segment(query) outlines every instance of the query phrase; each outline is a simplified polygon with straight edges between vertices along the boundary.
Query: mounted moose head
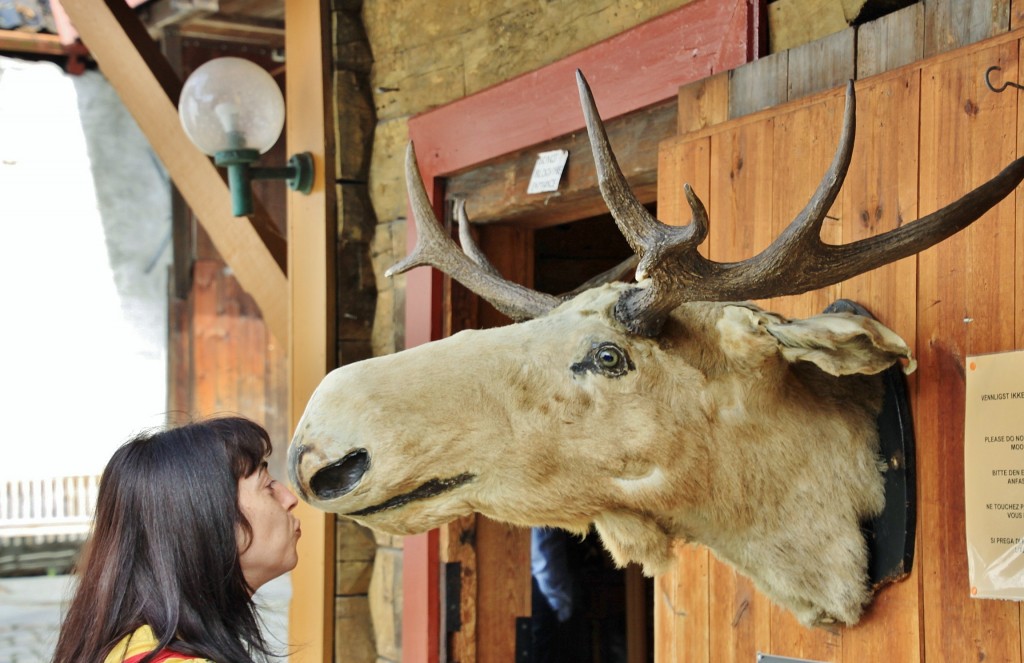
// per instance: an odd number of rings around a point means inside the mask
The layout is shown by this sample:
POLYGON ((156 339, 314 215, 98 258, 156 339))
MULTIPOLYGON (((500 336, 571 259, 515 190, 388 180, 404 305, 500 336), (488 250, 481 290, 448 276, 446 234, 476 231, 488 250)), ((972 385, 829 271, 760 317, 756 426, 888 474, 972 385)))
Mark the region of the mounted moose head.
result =
POLYGON ((703 543, 806 624, 856 623, 871 597, 862 522, 882 510, 884 492, 875 421, 883 397, 879 372, 910 356, 908 346, 895 334, 870 318, 836 313, 794 322, 739 301, 802 292, 832 284, 921 251, 966 227, 1014 189, 1024 176, 1024 160, 1016 161, 990 181, 941 210, 879 236, 844 245, 826 245, 818 238, 823 220, 839 191, 853 150, 855 101, 851 82, 837 154, 812 199, 781 236, 759 255, 738 263, 713 263, 696 251, 708 232, 706 209, 687 185, 692 223, 672 228, 652 217, 631 192, 615 160, 587 83, 577 76, 601 191, 617 224, 639 258, 636 284, 602 284, 565 300, 504 281, 471 242, 464 217, 460 229, 464 254, 439 226, 425 192, 411 145, 405 172, 420 242, 411 255, 390 270, 395 274, 423 264, 436 266, 521 323, 484 331, 468 331, 406 351, 345 366, 328 374, 312 397, 289 449, 290 480, 309 504, 396 535, 421 532, 474 512, 521 526, 554 526, 585 533, 593 523, 616 563, 639 562, 650 575, 671 567, 675 540, 703 543))

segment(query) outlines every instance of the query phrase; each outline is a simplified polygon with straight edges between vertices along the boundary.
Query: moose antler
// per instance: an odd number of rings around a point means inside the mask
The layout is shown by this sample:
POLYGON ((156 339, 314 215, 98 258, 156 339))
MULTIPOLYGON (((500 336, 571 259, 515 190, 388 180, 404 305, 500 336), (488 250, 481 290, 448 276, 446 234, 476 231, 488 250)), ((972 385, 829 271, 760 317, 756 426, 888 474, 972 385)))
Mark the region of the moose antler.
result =
POLYGON ((830 285, 922 251, 965 228, 1010 193, 1024 178, 1024 157, 1015 160, 995 177, 947 206, 915 221, 877 236, 842 245, 826 245, 819 237, 825 215, 837 196, 850 163, 855 131, 855 94, 852 80, 847 86, 842 132, 834 159, 811 200, 777 239, 757 256, 734 264, 709 261, 696 250, 708 233, 706 209, 687 184, 684 190, 694 217, 689 226, 670 227, 651 216, 630 190, 611 149, 586 78, 577 70, 577 80, 596 167, 600 190, 622 234, 641 258, 637 274, 638 286, 624 293, 615 306, 615 317, 634 333, 649 336, 657 335, 668 313, 686 301, 732 301, 795 294, 830 285))
POLYGON ((417 244, 412 253, 386 271, 385 275, 390 277, 418 266, 428 265, 437 268, 492 304, 496 309, 514 320, 530 319, 543 315, 562 302, 585 290, 623 277, 637 266, 638 257, 632 256, 616 266, 592 278, 571 292, 556 296, 539 292, 504 279, 488 260, 472 238, 464 199, 454 200, 454 214, 457 224, 462 251, 441 227, 430 203, 420 174, 413 145, 410 141, 406 155, 406 181, 417 233, 417 244))
POLYGON ((389 277, 419 266, 430 265, 440 270, 489 302, 500 312, 515 320, 540 317, 559 304, 561 300, 557 297, 533 290, 502 278, 471 240, 463 204, 456 204, 456 216, 460 222, 460 239, 467 251, 463 253, 439 223, 429 200, 420 173, 413 145, 410 141, 406 153, 406 183, 417 234, 417 244, 410 254, 384 273, 389 277))
MULTIPOLYGON (((842 131, 835 156, 812 198, 781 235, 757 256, 738 262, 722 263, 705 258, 696 250, 709 234, 707 210, 688 184, 683 188, 693 216, 687 226, 668 226, 652 216, 634 195, 616 161, 590 89, 581 72, 577 71, 577 81, 601 193, 616 223, 637 256, 590 281, 583 287, 611 281, 636 264, 637 285, 624 292, 616 304, 614 315, 631 332, 646 336, 657 336, 669 312, 686 301, 735 301, 796 294, 830 285, 925 250, 970 225, 1024 181, 1024 157, 1018 158, 993 178, 952 203, 924 217, 877 236, 842 245, 826 245, 820 238, 821 226, 842 185, 852 156, 855 131, 855 94, 852 80, 847 86, 842 131)), ((566 298, 541 293, 502 278, 473 243, 462 200, 455 207, 464 254, 438 223, 422 182, 412 143, 408 144, 406 160, 407 186, 418 236, 413 252, 385 273, 390 276, 424 264, 436 267, 491 303, 498 310, 516 320, 542 316, 566 298)))

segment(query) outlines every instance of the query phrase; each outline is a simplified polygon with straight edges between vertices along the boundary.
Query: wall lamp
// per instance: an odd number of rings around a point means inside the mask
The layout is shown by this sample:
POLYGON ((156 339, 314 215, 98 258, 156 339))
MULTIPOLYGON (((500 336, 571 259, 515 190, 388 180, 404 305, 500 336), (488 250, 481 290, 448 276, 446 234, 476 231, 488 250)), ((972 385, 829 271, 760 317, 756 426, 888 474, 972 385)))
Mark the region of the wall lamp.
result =
POLYGON ((252 213, 251 181, 258 179, 284 179, 292 190, 307 194, 311 191, 314 173, 312 155, 307 152, 293 155, 284 167, 259 167, 252 165, 276 143, 284 124, 285 106, 280 88, 268 72, 251 61, 234 57, 223 57, 206 62, 195 70, 183 84, 178 106, 180 120, 188 137, 202 152, 214 157, 215 164, 227 170, 234 217, 246 216, 252 213))

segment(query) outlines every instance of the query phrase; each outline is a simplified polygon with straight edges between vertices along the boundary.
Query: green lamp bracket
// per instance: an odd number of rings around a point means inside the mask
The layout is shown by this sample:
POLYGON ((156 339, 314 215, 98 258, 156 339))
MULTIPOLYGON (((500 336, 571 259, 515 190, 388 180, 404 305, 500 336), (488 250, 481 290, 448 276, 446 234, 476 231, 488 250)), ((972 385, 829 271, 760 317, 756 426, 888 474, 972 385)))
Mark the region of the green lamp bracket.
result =
POLYGON ((237 217, 247 216, 253 212, 251 185, 252 180, 265 179, 284 179, 291 190, 307 194, 313 189, 314 169, 312 154, 308 152, 299 153, 292 156, 285 167, 259 167, 251 165, 259 159, 259 151, 251 149, 231 149, 217 152, 214 158, 216 166, 227 168, 229 186, 231 193, 233 214, 237 217))

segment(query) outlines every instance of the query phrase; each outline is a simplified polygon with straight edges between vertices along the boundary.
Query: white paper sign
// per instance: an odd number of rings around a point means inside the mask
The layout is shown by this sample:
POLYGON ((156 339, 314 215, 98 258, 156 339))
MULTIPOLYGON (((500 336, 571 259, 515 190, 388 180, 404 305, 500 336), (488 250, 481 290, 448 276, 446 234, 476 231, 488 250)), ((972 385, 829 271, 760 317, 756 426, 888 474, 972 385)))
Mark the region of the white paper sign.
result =
POLYGON ((1024 600, 1024 351, 967 357, 964 453, 966 528, 969 582, 972 597, 1024 600))
POLYGON ((532 194, 557 191, 569 154, 568 150, 553 150, 539 153, 528 185, 527 194, 532 194))

